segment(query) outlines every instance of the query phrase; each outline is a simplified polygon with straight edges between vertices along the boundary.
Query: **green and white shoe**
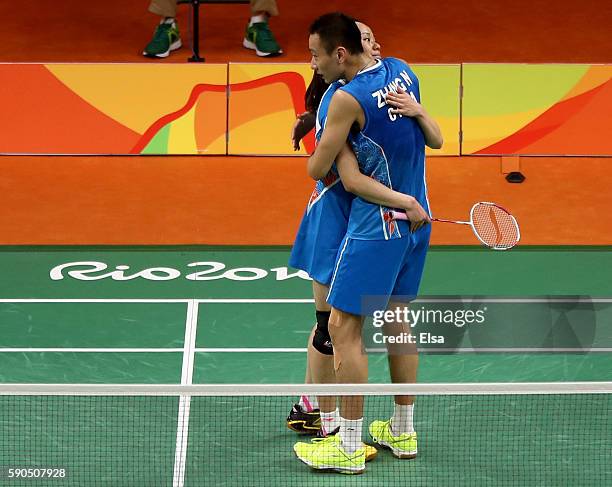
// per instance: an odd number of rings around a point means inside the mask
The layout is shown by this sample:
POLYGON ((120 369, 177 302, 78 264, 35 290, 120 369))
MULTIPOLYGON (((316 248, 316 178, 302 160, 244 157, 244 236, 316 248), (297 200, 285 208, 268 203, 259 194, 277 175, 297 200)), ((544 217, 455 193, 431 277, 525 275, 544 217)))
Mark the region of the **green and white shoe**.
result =
POLYGON ((162 58, 168 57, 171 51, 179 49, 182 45, 178 28, 175 22, 164 21, 157 27, 153 38, 145 48, 142 55, 149 57, 162 58))
POLYGON ((324 470, 332 470, 344 474, 360 474, 365 471, 366 451, 365 445, 360 448, 351 454, 345 451, 341 443, 339 435, 332 435, 325 438, 309 443, 300 442, 295 444, 293 449, 298 458, 304 463, 315 469, 324 470))
POLYGON ((277 56, 283 53, 282 49, 275 39, 273 34, 270 29, 267 22, 258 22, 247 26, 244 40, 243 41, 243 47, 250 49, 255 50, 257 55, 261 57, 270 57, 277 56))
POLYGON ((378 420, 371 423, 369 427, 369 432, 374 442, 379 444, 392 450, 395 457, 402 459, 414 459, 417 455, 417 433, 405 433, 395 436, 392 431, 390 421, 382 421, 378 420))

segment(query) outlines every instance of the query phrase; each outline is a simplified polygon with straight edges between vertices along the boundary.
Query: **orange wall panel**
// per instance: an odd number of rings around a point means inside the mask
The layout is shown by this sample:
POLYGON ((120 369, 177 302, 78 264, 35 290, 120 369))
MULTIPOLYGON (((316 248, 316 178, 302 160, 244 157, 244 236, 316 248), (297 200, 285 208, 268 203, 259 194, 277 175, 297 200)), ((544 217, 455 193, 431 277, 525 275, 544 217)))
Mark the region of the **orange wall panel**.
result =
MULTIPOLYGON (((0 207, 1 244, 30 244, 204 244, 291 245, 314 183, 305 175, 304 159, 270 157, 76 157, 7 156, 0 159, 2 175, 0 182, 3 203, 0 207)), ((612 202, 609 189, 609 158, 521 158, 520 166, 527 179, 523 184, 508 184, 503 177, 500 159, 496 157, 436 157, 428 160, 428 185, 432 210, 437 218, 466 219, 472 204, 478 201, 493 201, 511 210, 521 225, 522 245, 612 245, 612 202)), ((468 227, 434 222, 432 244, 478 244, 468 227)))

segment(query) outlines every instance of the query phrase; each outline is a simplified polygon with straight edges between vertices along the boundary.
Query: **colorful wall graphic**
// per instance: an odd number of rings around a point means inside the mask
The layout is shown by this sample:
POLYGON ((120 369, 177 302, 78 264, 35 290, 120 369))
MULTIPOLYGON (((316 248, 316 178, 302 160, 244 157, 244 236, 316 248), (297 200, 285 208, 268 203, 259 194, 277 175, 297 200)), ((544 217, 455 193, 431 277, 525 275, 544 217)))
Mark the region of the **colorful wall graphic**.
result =
POLYGON ((506 154, 559 155, 612 155, 612 138, 609 133, 612 126, 612 65, 577 65, 465 64, 463 68, 463 138, 462 153, 484 155, 506 154))
MULTIPOLYGON (((229 154, 285 155, 310 153, 314 147, 314 139, 312 133, 307 137, 299 152, 294 153, 289 136, 296 115, 304 111, 303 94, 312 77, 312 71, 308 65, 300 64, 247 64, 230 64, 230 78, 231 90, 229 107, 229 154)), ((459 155, 459 99, 460 65, 417 65, 412 67, 420 80, 422 101, 429 113, 436 118, 441 127, 445 141, 443 149, 427 152, 436 155, 459 155)))
POLYGON ((289 137, 297 115, 305 111, 304 104, 304 93, 312 77, 312 71, 308 64, 286 64, 230 63, 229 68, 230 91, 228 121, 229 135, 228 154, 286 155, 297 154, 305 155, 314 149, 314 138, 312 133, 308 135, 298 152, 294 151, 289 137))
MULTIPOLYGON (((0 153, 65 154, 172 154, 305 155, 314 149, 314 140, 311 133, 296 153, 291 146, 290 132, 296 116, 304 110, 303 95, 313 73, 307 64, 188 64, 0 64, 0 99, 5 113, 0 120, 0 153)), ((423 104, 441 126, 445 142, 443 150, 429 151, 429 155, 612 155, 612 65, 535 65, 467 64, 461 65, 416 65, 412 67, 420 78, 423 104), (463 84, 463 100, 460 106, 459 87, 463 84), (459 140, 460 120, 463 133, 463 143, 459 140)))
POLYGON ((109 154, 156 153, 225 154, 227 65, 76 64, 0 64, 0 98, 5 114, 0 120, 0 126, 3 136, 0 140, 0 152, 10 153, 109 154))
POLYGON ((421 102, 429 114, 437 121, 440 126, 444 140, 444 144, 441 150, 426 149, 427 155, 459 155, 460 147, 459 143, 460 123, 460 108, 459 89, 461 78, 461 70, 460 65, 411 65, 419 79, 421 95, 421 102))

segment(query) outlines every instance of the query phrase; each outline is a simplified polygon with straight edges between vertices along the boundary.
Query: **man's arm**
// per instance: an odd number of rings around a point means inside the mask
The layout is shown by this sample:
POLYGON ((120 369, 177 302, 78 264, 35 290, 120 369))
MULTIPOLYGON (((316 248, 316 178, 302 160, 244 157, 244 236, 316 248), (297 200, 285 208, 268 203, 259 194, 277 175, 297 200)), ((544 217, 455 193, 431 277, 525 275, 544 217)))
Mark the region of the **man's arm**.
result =
POLYGON ((411 222, 411 231, 414 231, 431 221, 428 215, 415 198, 409 195, 398 192, 391 189, 374 179, 365 175, 359 171, 357 161, 353 152, 349 145, 345 144, 336 158, 336 162, 341 181, 346 190, 357 195, 366 200, 373 203, 393 208, 403 209, 408 216, 411 222))
POLYGON ((405 92, 398 88, 398 93, 388 93, 386 97, 387 104, 393 107, 391 113, 399 114, 410 117, 415 118, 421 129, 424 135, 426 145, 433 149, 440 149, 443 144, 443 138, 438 124, 426 111, 422 105, 405 92))
POLYGON ((362 110, 358 102, 351 95, 339 89, 333 96, 330 104, 322 137, 315 151, 309 159, 307 167, 309 176, 316 180, 320 179, 326 176, 338 154, 346 142, 351 127, 354 122, 360 120, 359 116, 362 110))

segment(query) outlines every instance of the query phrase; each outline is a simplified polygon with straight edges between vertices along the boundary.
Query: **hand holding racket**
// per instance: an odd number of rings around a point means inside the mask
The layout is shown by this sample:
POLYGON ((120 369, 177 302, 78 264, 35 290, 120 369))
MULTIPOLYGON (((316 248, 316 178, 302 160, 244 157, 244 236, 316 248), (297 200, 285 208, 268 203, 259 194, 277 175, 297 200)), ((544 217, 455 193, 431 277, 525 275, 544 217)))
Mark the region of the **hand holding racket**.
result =
MULTIPOLYGON (((432 218, 433 221, 466 225, 470 225, 477 238, 486 246, 495 250, 506 250, 515 246, 520 239, 520 230, 516 219, 506 210, 495 203, 485 202, 480 202, 473 205, 470 212, 470 221, 457 221, 432 218)), ((406 213, 397 211, 391 211, 391 218, 397 220, 410 220, 406 213)))
POLYGON ((391 219, 402 219, 408 220, 410 223, 410 229, 411 233, 413 233, 423 226, 432 222, 429 215, 423 208, 416 199, 412 198, 412 204, 409 208, 405 208, 403 212, 399 212, 402 216, 398 218, 394 216, 396 212, 392 211, 389 215, 391 219))

